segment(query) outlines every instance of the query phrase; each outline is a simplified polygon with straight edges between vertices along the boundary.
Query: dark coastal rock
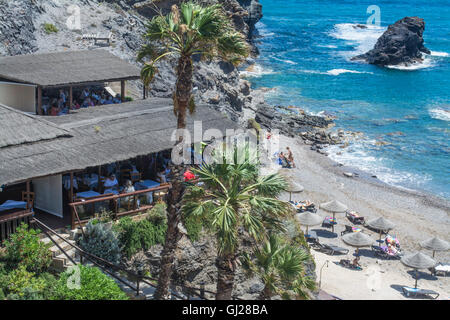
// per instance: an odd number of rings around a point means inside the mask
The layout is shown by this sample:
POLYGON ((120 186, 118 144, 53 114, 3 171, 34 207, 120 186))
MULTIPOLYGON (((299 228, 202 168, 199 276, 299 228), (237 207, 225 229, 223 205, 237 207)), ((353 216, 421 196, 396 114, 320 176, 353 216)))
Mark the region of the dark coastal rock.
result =
POLYGON ((354 57, 352 60, 362 60, 372 64, 383 66, 403 64, 408 65, 423 61, 423 57, 422 53, 430 54, 430 52, 424 45, 423 35, 425 28, 425 23, 423 19, 416 17, 406 17, 389 26, 387 31, 379 38, 374 48, 365 54, 354 57))
POLYGON ((341 143, 341 137, 335 133, 328 132, 328 129, 333 125, 333 121, 330 119, 318 116, 310 115, 302 111, 298 112, 293 112, 290 108, 284 107, 274 107, 266 105, 262 105, 257 109, 255 120, 260 124, 262 128, 271 130, 278 129, 280 133, 292 137, 299 136, 308 144, 312 144, 312 149, 319 152, 325 145, 333 145, 341 143))
POLYGON ((33 2, 29 1, 25 2, 25 0, 21 6, 16 6, 8 1, 0 2, 0 55, 15 55, 32 53, 38 50, 36 39, 34 33, 36 30, 33 21, 33 14, 42 10, 33 2))

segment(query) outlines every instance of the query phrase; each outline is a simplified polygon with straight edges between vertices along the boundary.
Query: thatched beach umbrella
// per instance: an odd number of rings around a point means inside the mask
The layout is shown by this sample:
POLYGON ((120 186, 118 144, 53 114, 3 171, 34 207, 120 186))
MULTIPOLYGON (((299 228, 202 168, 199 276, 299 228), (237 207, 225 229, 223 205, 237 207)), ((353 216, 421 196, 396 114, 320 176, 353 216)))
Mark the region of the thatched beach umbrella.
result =
POLYGON ((367 222, 367 225, 372 228, 376 230, 379 230, 380 234, 380 241, 381 239, 383 230, 384 231, 388 231, 394 228, 395 226, 392 222, 382 217, 374 219, 373 219, 367 222))
POLYGON ((434 237, 427 240, 420 242, 421 247, 427 249, 432 250, 433 252, 433 259, 435 256, 435 251, 446 251, 450 249, 450 245, 448 242, 435 237, 434 237))
POLYGON ((287 186, 285 190, 286 191, 290 193, 289 201, 292 201, 292 193, 300 193, 304 191, 304 187, 300 184, 294 181, 291 174, 288 172, 280 170, 279 173, 286 181, 287 182, 287 186))
POLYGON ((414 268, 416 272, 415 287, 416 289, 417 287, 418 275, 418 269, 426 269, 434 267, 437 263, 435 260, 428 256, 420 252, 416 252, 416 253, 409 254, 404 256, 401 260, 401 261, 405 266, 409 267, 414 268))
POLYGON ((336 200, 334 200, 332 201, 320 204, 320 208, 326 211, 334 213, 342 213, 347 211, 347 206, 340 202, 336 200))
POLYGON ((358 253, 359 248, 364 247, 371 246, 374 242, 374 240, 368 235, 362 232, 356 232, 352 233, 349 233, 343 236, 342 239, 345 243, 351 246, 356 248, 356 252, 358 253))
POLYGON ((301 185, 295 182, 290 182, 288 186, 288 191, 290 195, 289 201, 292 201, 292 193, 300 193, 304 191, 304 187, 301 185))
POLYGON ((306 226, 306 234, 308 234, 308 229, 310 226, 314 226, 318 225, 322 223, 322 217, 315 213, 310 212, 306 212, 297 214, 295 216, 297 220, 301 225, 306 226))
MULTIPOLYGON (((336 200, 334 200, 332 201, 320 204, 320 208, 333 214, 333 219, 336 219, 335 215, 337 214, 335 213, 343 213, 347 211, 347 206, 340 202, 336 200)), ((334 224, 332 227, 333 233, 334 231, 334 224)))

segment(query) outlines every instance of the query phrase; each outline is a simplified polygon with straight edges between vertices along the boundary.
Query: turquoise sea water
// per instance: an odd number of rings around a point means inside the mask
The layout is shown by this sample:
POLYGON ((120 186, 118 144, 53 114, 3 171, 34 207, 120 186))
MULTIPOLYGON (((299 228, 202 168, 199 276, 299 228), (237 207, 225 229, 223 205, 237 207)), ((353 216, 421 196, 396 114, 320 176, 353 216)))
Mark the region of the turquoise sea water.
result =
POLYGON ((340 148, 330 148, 331 157, 339 162, 357 167, 377 175, 379 179, 397 186, 424 191, 450 199, 450 0, 367 1, 323 0, 310 1, 290 0, 262 0, 264 18, 256 25, 261 38, 257 41, 261 53, 257 60, 257 67, 248 75, 253 87, 267 87, 276 88, 267 94, 266 99, 270 104, 295 105, 314 113, 326 112, 337 116, 337 128, 364 132, 364 138, 354 143, 339 156, 340 148), (351 57, 370 50, 388 25, 406 16, 418 16, 425 19, 426 29, 424 34, 425 44, 432 52, 421 65, 408 70, 385 68, 350 61, 351 57), (355 24, 366 24, 368 17, 367 8, 373 4, 380 8, 381 26, 371 26, 367 29, 354 29, 355 24), (377 141, 389 143, 381 147, 377 141))

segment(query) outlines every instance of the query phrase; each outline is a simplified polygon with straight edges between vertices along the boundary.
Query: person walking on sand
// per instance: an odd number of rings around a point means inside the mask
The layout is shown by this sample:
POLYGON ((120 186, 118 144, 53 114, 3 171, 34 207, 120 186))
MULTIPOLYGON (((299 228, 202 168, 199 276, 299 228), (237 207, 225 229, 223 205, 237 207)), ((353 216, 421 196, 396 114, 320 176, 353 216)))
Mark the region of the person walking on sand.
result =
POLYGON ((287 153, 287 160, 292 168, 296 168, 296 166, 294 162, 294 159, 293 154, 290 148, 291 147, 288 147, 286 148, 288 152, 287 153))

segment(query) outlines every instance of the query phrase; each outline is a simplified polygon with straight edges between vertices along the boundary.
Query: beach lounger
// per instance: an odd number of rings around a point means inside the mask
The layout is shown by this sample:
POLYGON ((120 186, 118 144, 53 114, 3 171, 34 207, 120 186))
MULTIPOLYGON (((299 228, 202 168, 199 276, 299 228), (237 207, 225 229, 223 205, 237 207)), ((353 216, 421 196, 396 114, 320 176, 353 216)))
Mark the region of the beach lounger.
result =
POLYGON ((439 263, 434 267, 429 269, 433 276, 447 276, 448 273, 450 273, 450 264, 445 263, 439 263))
POLYGON ((307 211, 315 213, 317 212, 317 209, 315 208, 315 204, 307 200, 305 201, 297 202, 291 201, 288 202, 295 208, 295 210, 299 213, 305 212, 307 211))
POLYGON ((323 252, 330 255, 334 255, 335 253, 344 255, 349 253, 349 251, 348 249, 332 245, 324 244, 322 244, 318 242, 316 242, 312 247, 318 251, 323 252))
POLYGON ((353 229, 352 226, 346 225, 345 226, 345 230, 341 232, 341 236, 342 236, 348 233, 353 233, 353 229))
POLYGON ((337 224, 337 222, 331 217, 327 217, 323 220, 322 227, 328 228, 331 228, 337 224))
POLYGON ((364 217, 360 216, 355 212, 353 212, 347 211, 346 214, 347 219, 351 221, 354 224, 364 224, 365 220, 364 217))
POLYGON ((345 225, 345 230, 341 232, 341 236, 342 236, 348 233, 360 232, 361 230, 361 228, 358 228, 347 225, 345 225))
POLYGON ((305 234, 305 237, 306 241, 311 243, 318 242, 318 237, 316 232, 315 231, 311 231, 307 234, 305 234))
POLYGON ((372 251, 374 252, 375 256, 386 259, 398 259, 400 258, 402 254, 399 252, 396 253, 398 254, 391 254, 385 251, 382 247, 374 245, 372 245, 372 251))
POLYGON ((407 297, 413 297, 424 296, 429 297, 433 299, 437 299, 439 297, 439 293, 435 292, 436 291, 426 289, 422 289, 406 287, 402 287, 403 294, 407 297))

